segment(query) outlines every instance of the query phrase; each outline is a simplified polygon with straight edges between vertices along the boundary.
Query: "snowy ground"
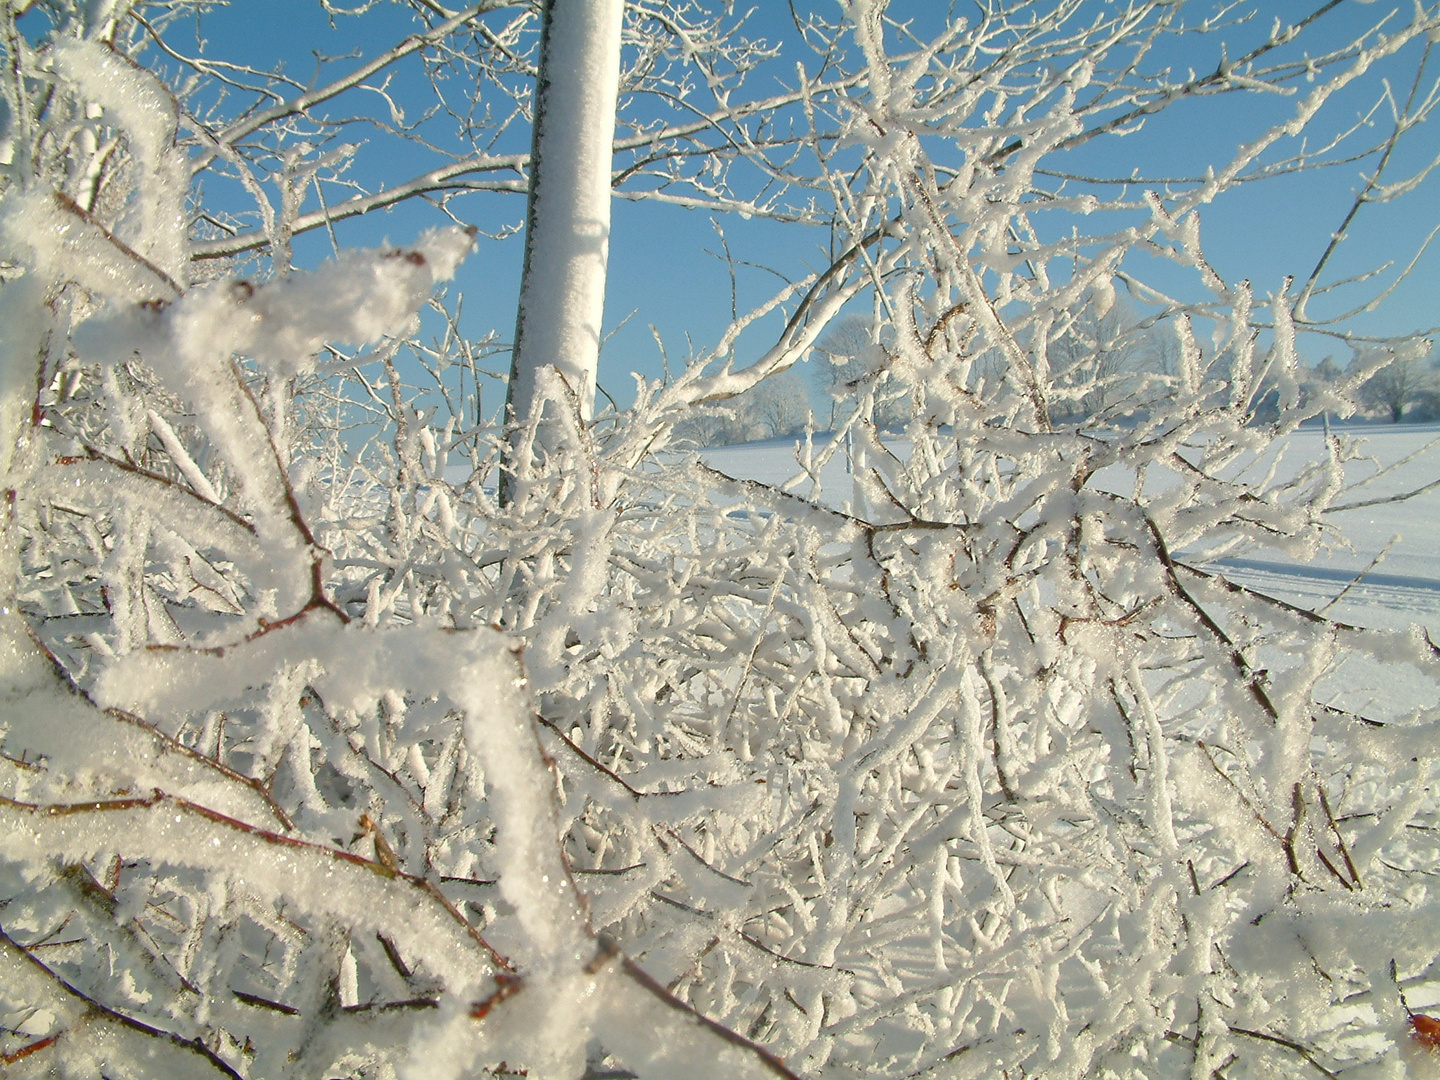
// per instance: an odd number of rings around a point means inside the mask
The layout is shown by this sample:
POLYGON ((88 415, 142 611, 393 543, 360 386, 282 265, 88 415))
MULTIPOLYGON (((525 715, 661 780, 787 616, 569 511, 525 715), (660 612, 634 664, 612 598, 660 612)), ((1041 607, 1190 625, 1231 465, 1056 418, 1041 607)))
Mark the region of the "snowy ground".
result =
MULTIPOLYGON (((1230 561, 1225 569, 1235 580, 1315 610, 1325 605, 1361 574, 1361 578, 1328 612, 1335 618, 1364 625, 1395 627, 1418 622, 1440 638, 1440 486, 1403 501, 1385 502, 1334 513, 1331 518, 1349 549, 1339 546, 1302 565, 1266 551, 1230 561), (1369 569, 1383 551, 1383 560, 1369 569)), ((1371 482, 1340 501, 1341 505, 1383 499, 1425 487, 1440 478, 1440 426, 1429 424, 1336 429, 1365 440, 1374 462, 1367 468, 1356 462, 1348 476, 1371 482)), ((1321 453, 1323 432, 1308 429, 1291 437, 1289 450, 1298 459, 1312 459, 1321 453)))
MULTIPOLYGON (((1356 425, 1333 425, 1331 433, 1364 441, 1369 461, 1352 463, 1346 478, 1361 486, 1338 501, 1340 505, 1372 502, 1437 484, 1412 498, 1395 502, 1381 501, 1328 515, 1337 528, 1334 545, 1304 564, 1275 551, 1260 549, 1223 562, 1224 573, 1237 583, 1356 625, 1392 628, 1418 624, 1440 639, 1440 468, 1440 424, 1356 425)), ((708 449, 702 455, 706 463, 730 475, 780 485, 797 475, 793 439, 708 449)), ((1282 470, 1292 471, 1323 454, 1324 432, 1318 427, 1297 432, 1284 442, 1282 470)), ((841 506, 851 488, 839 453, 821 474, 827 497, 841 506)), ((892 448, 903 457, 908 445, 896 442, 892 448)))

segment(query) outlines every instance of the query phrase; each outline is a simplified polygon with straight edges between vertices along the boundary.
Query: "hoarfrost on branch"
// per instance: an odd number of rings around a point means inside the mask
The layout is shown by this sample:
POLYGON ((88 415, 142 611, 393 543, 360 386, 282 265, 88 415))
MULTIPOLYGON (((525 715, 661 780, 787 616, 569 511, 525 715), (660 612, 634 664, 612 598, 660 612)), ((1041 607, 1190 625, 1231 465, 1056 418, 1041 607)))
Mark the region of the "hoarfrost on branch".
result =
POLYGON ((614 158, 616 194, 830 228, 831 261, 746 313, 672 379, 640 384, 634 405, 592 419, 587 386, 571 386, 543 433, 476 415, 483 351, 461 334, 446 287, 478 235, 457 225, 299 269, 294 239, 404 199, 427 197, 453 219, 478 191, 521 191, 527 160, 488 140, 527 117, 538 26, 532 6, 413 4, 414 32, 347 71, 301 86, 276 73, 250 108, 207 107, 201 85, 253 93, 252 72, 185 52, 177 28, 204 4, 0 3, 7 60, 0 209, 0 459, 7 494, 0 558, 0 1051, 8 1075, 722 1077, 1397 1077, 1435 1064, 1408 1036, 1409 1012, 1436 999, 1436 645, 1421 631, 1368 631, 1253 593, 1206 566, 1263 544, 1303 558, 1337 539, 1326 512, 1356 500, 1353 441, 1329 436, 1322 461, 1286 464, 1276 454, 1301 423, 1351 411, 1375 373, 1425 357, 1424 336, 1363 337, 1344 318, 1394 289, 1395 276, 1340 277, 1327 247, 1307 280, 1232 283, 1210 266, 1201 243, 1204 208, 1235 185, 1361 158, 1371 171, 1354 205, 1401 198, 1424 177, 1393 153, 1434 108, 1434 7, 1374 13, 1344 45, 1306 45, 1329 4, 1184 77, 1151 55, 1247 26, 1195 3, 1020 3, 929 22, 873 0, 796 18, 797 82, 767 97, 745 80, 776 52, 702 4, 640 0, 626 6, 614 158), (683 450, 685 426, 836 342, 837 319, 855 340, 828 441, 806 437, 783 487, 725 476, 683 450), (1288 115, 1192 179, 1066 174, 1064 152, 1127 133, 1181 100, 1279 92, 1288 115), (370 191, 341 176, 360 143, 326 145, 363 116, 325 111, 359 90, 389 104, 375 130, 431 146, 390 93, 387 72, 414 58, 471 147, 421 174, 370 191), (1318 388, 1304 373, 1296 340, 1313 333, 1353 352, 1348 371, 1318 388), (1383 104, 1372 128, 1326 129, 1327 106, 1357 86, 1383 104), (1157 370, 1109 362, 1152 331, 1171 343, 1157 370), (543 443, 514 499, 498 499, 496 478, 543 443), (255 208, 208 204, 203 180, 231 180, 255 208), (514 110, 460 109, 454 74, 514 110), (1184 288, 1148 282, 1140 252, 1188 274, 1184 288), (321 184, 354 183, 345 200, 307 210, 321 184), (1421 687, 1398 709, 1385 692, 1399 678, 1421 687), (847 457, 845 491, 824 486, 835 456, 847 457))

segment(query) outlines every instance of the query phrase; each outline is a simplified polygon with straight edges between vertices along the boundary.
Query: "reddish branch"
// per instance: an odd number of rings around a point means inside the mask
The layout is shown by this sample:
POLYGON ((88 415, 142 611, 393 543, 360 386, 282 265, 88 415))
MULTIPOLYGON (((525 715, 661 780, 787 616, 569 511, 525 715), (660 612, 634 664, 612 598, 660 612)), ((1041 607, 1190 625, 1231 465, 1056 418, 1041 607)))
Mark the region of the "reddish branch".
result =
POLYGON ((149 796, 100 800, 66 804, 32 804, 0 797, 0 806, 41 817, 53 818, 146 809, 164 805, 184 814, 194 815, 274 846, 315 854, 339 864, 357 867, 389 881, 402 882, 432 897, 484 952, 489 960, 501 971, 513 971, 513 965, 489 944, 432 882, 343 850, 265 830, 185 799, 156 790, 149 796))
MULTIPOLYGON (((7 946, 21 955, 60 990, 79 1004, 82 1017, 94 1017, 162 1042, 177 1050, 198 1056, 223 1076, 238 1080, 244 1080, 240 1075, 199 1040, 186 1040, 173 1033, 152 1027, 114 1010, 85 994, 68 983, 26 949, 0 929, 0 945, 7 946)), ((59 1032, 0 1059, 6 1065, 12 1064, 55 1043, 65 1032, 59 1032)))

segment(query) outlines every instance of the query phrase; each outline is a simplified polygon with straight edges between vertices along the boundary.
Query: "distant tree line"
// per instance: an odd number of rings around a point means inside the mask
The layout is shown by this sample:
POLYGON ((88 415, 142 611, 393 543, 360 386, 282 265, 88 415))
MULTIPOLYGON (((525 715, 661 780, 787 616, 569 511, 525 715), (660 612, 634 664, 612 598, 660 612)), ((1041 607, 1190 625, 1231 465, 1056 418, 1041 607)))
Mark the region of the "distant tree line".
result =
MULTIPOLYGON (((719 404, 698 406, 675 426, 676 438, 686 444, 697 447, 728 445, 795 435, 804 431, 812 416, 805 384, 795 369, 791 368, 767 379, 744 392, 719 404)), ((816 423, 817 428, 825 426, 821 417, 816 423)))
MULTIPOLYGON (((794 368, 718 405, 699 408, 676 427, 693 446, 717 446, 798 435, 812 422, 816 430, 833 430, 847 403, 866 393, 874 393, 873 417, 880 430, 898 430, 910 414, 910 394, 884 375, 893 349, 883 334, 873 335, 869 316, 851 315, 838 319, 814 345, 807 375, 814 392, 814 401, 794 368)), ((1046 351, 1054 380, 1049 408, 1051 423, 1062 426, 1124 424, 1146 416, 1180 374, 1180 342, 1170 322, 1145 319, 1130 305, 1107 294, 1095 297, 1069 324, 1054 333, 1046 351)), ((1395 360, 1361 384, 1355 416, 1379 420, 1421 422, 1440 419, 1440 359, 1432 355, 1395 360)), ((1296 392, 1303 403, 1333 390, 1366 361, 1360 355, 1343 367, 1330 356, 1298 371, 1296 392)), ((998 349, 980 355, 972 369, 971 390, 982 397, 999 391, 1006 365, 998 349)), ((1280 387, 1273 378, 1263 380, 1253 408, 1256 421, 1266 422, 1278 412, 1280 387)), ((1215 373, 1223 373, 1228 359, 1221 355, 1215 373)))

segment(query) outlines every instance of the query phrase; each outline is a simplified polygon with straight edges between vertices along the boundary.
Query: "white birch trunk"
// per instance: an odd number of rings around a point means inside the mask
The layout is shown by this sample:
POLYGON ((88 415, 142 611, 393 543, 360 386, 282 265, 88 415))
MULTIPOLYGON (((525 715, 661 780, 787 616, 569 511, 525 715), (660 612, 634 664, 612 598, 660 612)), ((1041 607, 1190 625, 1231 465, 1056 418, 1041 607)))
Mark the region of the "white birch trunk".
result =
MULTIPOLYGON (((580 421, 592 416, 603 310, 610 217, 612 148, 619 77, 623 0, 546 0, 539 77, 537 81, 524 266, 508 397, 509 420, 523 425, 556 394, 545 369, 554 368, 579 404, 580 421)), ((540 446, 550 444, 541 430, 540 446)))

